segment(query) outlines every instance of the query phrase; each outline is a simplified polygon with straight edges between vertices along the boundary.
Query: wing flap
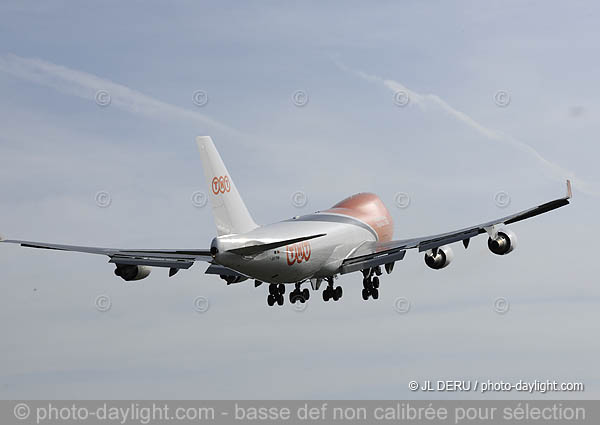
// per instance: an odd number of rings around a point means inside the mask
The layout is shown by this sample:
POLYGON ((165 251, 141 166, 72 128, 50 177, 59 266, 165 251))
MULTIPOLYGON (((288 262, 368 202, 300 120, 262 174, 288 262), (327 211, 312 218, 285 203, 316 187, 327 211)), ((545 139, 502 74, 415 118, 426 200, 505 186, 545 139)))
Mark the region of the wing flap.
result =
POLYGON ((406 251, 404 250, 395 249, 386 251, 345 259, 340 268, 340 274, 345 274, 353 272, 378 266, 384 264, 391 263, 402 260, 404 258, 406 251))
POLYGON ((480 233, 479 229, 469 229, 464 231, 460 231, 455 233, 419 242, 418 246, 420 252, 424 251, 441 246, 447 244, 463 240, 469 239, 474 236, 476 236, 480 233))
POLYGON ((168 258, 144 258, 134 257, 112 256, 109 262, 110 263, 127 265, 131 265, 160 267, 164 267, 174 269, 189 269, 194 263, 193 261, 179 260, 168 258))

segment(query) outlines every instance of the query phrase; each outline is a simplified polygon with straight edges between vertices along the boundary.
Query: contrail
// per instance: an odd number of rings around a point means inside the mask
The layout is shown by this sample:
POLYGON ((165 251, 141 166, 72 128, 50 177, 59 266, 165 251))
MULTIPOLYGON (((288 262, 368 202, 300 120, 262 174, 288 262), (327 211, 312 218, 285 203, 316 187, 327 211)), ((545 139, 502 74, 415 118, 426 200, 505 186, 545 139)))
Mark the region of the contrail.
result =
POLYGON ((542 156, 538 151, 528 144, 503 133, 489 128, 478 122, 467 114, 453 107, 440 97, 434 94, 421 94, 411 90, 397 81, 386 79, 349 68, 339 61, 334 60, 335 64, 344 71, 355 75, 367 81, 384 85, 388 89, 395 93, 402 92, 407 95, 410 103, 417 105, 420 109, 425 110, 429 104, 438 106, 445 112, 489 139, 510 145, 515 148, 531 156, 540 164, 550 171, 557 180, 563 180, 568 177, 574 181, 574 187, 587 194, 598 195, 598 193, 591 184, 581 179, 576 177, 574 173, 567 170, 542 156))
POLYGON ((63 93, 94 101, 99 91, 104 91, 110 95, 110 105, 133 114, 152 118, 167 117, 197 122, 239 137, 240 132, 201 113, 167 103, 125 86, 89 73, 73 69, 35 58, 26 58, 11 54, 0 56, 0 70, 18 78, 52 88, 63 93))

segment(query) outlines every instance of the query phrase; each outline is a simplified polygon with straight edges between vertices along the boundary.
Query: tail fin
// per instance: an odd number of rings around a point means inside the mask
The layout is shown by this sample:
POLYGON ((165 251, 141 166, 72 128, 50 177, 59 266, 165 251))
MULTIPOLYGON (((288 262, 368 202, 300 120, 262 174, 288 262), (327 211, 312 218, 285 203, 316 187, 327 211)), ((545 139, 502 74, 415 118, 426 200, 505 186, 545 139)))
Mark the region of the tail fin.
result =
POLYGON ((213 210, 214 217, 218 235, 237 234, 247 232, 258 227, 250 215, 213 142, 210 136, 201 136, 196 138, 197 145, 200 151, 204 173, 209 189, 209 197, 213 210))

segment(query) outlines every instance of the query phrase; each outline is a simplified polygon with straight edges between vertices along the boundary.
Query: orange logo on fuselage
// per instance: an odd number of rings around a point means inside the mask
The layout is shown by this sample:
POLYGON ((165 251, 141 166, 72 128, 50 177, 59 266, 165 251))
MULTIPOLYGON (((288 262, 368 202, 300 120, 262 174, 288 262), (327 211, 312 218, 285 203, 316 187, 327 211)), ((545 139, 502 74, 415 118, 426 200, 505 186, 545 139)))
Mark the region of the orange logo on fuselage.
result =
POLYGON ((302 242, 291 245, 286 245, 287 262, 290 266, 296 263, 300 264, 304 261, 309 261, 311 254, 311 247, 309 242, 302 242))
POLYGON ((212 181, 212 190, 215 195, 222 193, 229 192, 231 187, 230 182, 228 176, 222 176, 218 177, 214 177, 212 181))

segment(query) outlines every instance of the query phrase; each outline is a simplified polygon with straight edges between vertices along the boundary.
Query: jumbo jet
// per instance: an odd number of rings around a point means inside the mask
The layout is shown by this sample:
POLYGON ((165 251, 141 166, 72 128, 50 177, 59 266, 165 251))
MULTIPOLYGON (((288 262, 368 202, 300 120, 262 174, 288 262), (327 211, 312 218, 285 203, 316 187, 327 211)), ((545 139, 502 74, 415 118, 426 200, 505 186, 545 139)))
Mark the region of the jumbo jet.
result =
POLYGON ((197 261, 210 263, 205 273, 219 275, 228 285, 254 279, 256 287, 268 282, 267 305, 284 305, 285 285, 295 285, 289 293, 290 303, 305 303, 310 297, 310 290, 300 286, 309 281, 313 291, 318 291, 322 283, 327 282, 322 294, 324 301, 338 301, 343 295, 342 286, 334 286, 334 279, 343 274, 361 272, 363 276, 362 299, 378 299, 382 267, 388 274, 392 272, 395 263, 403 259, 407 250, 414 249, 424 253, 425 265, 436 270, 447 267, 454 256, 450 244, 461 241, 465 249, 469 246, 470 239, 483 233, 488 236, 487 244, 491 252, 498 255, 506 255, 515 249, 517 241, 515 234, 505 226, 568 205, 573 193, 568 179, 566 196, 502 218, 447 233, 408 239, 393 240, 393 222, 389 212, 380 198, 373 193, 360 193, 350 196, 328 209, 262 226, 256 224, 245 205, 211 138, 206 136, 196 138, 200 153, 215 221, 217 235, 212 241, 209 249, 156 250, 152 249, 122 249, 76 246, 17 240, 2 240, 2 242, 19 244, 25 247, 106 255, 115 266, 114 274, 126 281, 136 281, 148 277, 152 267, 168 268, 170 278, 181 269, 188 269, 197 261))

